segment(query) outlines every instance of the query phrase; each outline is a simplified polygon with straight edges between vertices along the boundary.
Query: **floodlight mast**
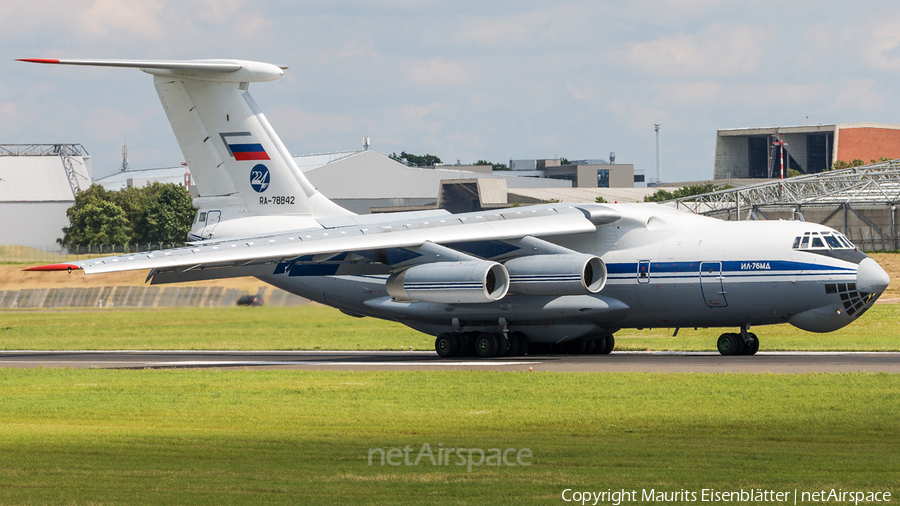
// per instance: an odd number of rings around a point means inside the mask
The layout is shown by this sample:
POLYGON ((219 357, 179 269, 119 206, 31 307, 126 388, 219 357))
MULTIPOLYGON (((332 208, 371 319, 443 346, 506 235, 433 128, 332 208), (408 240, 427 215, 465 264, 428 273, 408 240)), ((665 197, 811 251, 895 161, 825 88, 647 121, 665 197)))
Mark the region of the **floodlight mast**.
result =
POLYGON ((661 170, 661 158, 660 135, 660 130, 661 124, 654 124, 654 129, 656 133, 656 158, 657 180, 657 184, 662 183, 661 170))

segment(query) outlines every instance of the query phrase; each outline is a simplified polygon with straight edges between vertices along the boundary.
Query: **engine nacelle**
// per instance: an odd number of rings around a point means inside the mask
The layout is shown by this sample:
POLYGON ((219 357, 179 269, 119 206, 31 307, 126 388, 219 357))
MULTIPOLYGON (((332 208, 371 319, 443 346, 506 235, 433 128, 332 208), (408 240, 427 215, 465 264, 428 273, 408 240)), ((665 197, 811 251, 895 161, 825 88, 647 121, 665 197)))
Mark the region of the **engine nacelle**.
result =
POLYGON ((505 296, 509 288, 509 275, 505 267, 497 262, 481 261, 467 261, 463 262, 439 262, 417 265, 391 275, 386 284, 386 290, 397 302, 475 303, 485 303, 500 300, 505 296))
POLYGON ((606 285, 607 269, 599 257, 586 254, 566 254, 564 255, 535 255, 515 258, 504 263, 510 277, 510 293, 526 295, 583 295, 597 293, 606 285))

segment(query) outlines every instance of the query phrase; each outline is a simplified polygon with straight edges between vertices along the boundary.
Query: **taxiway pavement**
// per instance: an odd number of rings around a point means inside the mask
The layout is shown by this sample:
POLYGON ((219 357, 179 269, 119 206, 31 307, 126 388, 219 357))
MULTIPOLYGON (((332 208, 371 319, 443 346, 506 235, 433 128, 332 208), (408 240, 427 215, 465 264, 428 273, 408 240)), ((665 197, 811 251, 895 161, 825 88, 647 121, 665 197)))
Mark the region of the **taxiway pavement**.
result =
POLYGON ((900 352, 760 352, 754 356, 722 356, 715 352, 614 352, 609 355, 541 355, 487 359, 470 358, 448 359, 438 357, 434 352, 312 351, 0 351, 0 367, 107 368, 111 369, 158 368, 233 368, 362 371, 393 370, 480 370, 554 372, 637 372, 770 373, 783 374, 796 373, 881 372, 900 373, 900 352))

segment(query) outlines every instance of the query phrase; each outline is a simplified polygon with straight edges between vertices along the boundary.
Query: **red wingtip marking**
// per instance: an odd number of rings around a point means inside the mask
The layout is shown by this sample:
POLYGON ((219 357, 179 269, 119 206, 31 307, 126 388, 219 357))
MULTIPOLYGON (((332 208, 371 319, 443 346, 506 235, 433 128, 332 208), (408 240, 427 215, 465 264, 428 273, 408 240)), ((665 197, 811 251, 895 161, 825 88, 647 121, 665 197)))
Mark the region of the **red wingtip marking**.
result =
POLYGON ((68 270, 68 271, 81 269, 78 265, 68 264, 53 264, 51 265, 45 265, 28 268, 22 270, 27 271, 57 271, 68 270))
POLYGON ((27 62, 38 63, 57 64, 61 62, 57 59, 16 59, 16 61, 27 62))

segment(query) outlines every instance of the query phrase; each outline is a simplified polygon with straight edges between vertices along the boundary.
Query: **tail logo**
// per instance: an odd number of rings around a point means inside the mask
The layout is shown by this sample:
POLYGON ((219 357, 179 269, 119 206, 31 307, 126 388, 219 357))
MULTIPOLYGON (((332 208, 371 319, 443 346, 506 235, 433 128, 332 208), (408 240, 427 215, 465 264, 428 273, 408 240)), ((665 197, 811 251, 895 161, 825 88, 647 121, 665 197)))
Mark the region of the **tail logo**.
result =
POLYGON ((231 156, 237 161, 256 160, 269 160, 270 158, 261 144, 254 142, 251 132, 231 132, 229 133, 219 133, 222 139, 231 156))
POLYGON ((268 168, 262 164, 256 164, 250 172, 250 183, 253 190, 259 193, 265 192, 269 185, 270 179, 270 174, 268 168))

